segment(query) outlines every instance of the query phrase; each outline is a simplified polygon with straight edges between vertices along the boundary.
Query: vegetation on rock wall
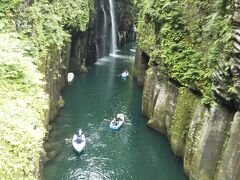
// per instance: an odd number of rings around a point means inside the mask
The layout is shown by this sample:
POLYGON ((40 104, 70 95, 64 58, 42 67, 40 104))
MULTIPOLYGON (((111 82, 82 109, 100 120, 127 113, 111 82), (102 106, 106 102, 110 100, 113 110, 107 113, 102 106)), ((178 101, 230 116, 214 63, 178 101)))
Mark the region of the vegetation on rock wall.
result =
POLYGON ((127 30, 133 25, 133 21, 137 18, 135 16, 134 18, 135 10, 133 4, 133 0, 115 0, 116 5, 115 9, 116 11, 116 15, 118 26, 118 31, 127 30))
POLYGON ((16 30, 21 31, 22 38, 27 39, 31 39, 34 45, 41 54, 44 55, 53 48, 59 50, 64 46, 64 42, 70 40, 70 30, 76 29, 80 31, 84 31, 87 29, 90 15, 93 10, 94 6, 93 1, 74 0, 70 1, 66 0, 54 0, 50 1, 46 0, 40 0, 31 4, 29 4, 22 0, 16 0, 11 2, 6 1, 0 3, 0 17, 4 19, 1 20, 0 27, 1 30, 8 31, 12 29, 16 26, 16 30))
POLYGON ((0 145, 0 175, 1 179, 37 179, 39 170, 39 162, 43 138, 45 134, 44 123, 43 121, 46 119, 46 113, 48 108, 47 99, 47 95, 44 91, 44 84, 42 80, 42 76, 35 65, 34 66, 35 61, 34 57, 29 56, 27 50, 30 47, 28 43, 18 39, 18 35, 15 33, 6 33, 4 34, 0 34, 0 93, 1 97, 0 104, 0 121, 1 127, 0 134, 1 138, 0 145))
POLYGON ((22 22, 20 26, 23 30, 22 34, 30 38, 39 51, 44 55, 52 49, 50 48, 61 50, 65 42, 70 40, 70 30, 75 29, 81 31, 85 31, 87 28, 90 16, 90 10, 93 9, 93 2, 91 1, 75 0, 71 1, 63 0, 54 0, 50 2, 47 0, 42 0, 32 4, 31 6, 25 8, 24 11, 20 11, 17 18, 22 22))
POLYGON ((183 88, 179 88, 179 94, 177 100, 176 109, 172 120, 171 133, 171 141, 172 149, 176 155, 181 156, 183 156, 184 151, 186 143, 186 140, 189 129, 192 116, 196 109, 196 105, 198 104, 199 100, 195 95, 186 88, 182 87, 183 88))
POLYGON ((184 1, 174 0, 163 0, 159 1, 155 0, 138 0, 136 2, 141 9, 139 13, 137 37, 137 41, 138 47, 150 57, 150 65, 154 64, 158 66, 159 70, 165 73, 166 77, 175 79, 183 85, 190 88, 201 92, 204 96, 205 103, 209 103, 211 100, 211 80, 213 72, 219 61, 225 63, 227 69, 229 66, 229 55, 232 49, 230 41, 232 37, 231 16, 232 18, 232 1, 222 0, 213 1, 213 0, 202 1, 182 0, 184 1))
POLYGON ((39 179, 39 170, 40 154, 42 151, 42 143, 45 133, 45 131, 49 101, 48 97, 45 91, 45 85, 44 74, 40 73, 39 71, 42 60, 45 60, 47 56, 50 56, 52 50, 60 52, 66 42, 70 40, 70 34, 72 30, 86 31, 90 17, 93 11, 94 5, 92 0, 82 1, 84 0, 41 0, 37 1, 27 0, 15 0, 11 1, 3 0, 0 3, 0 92, 2 97, 0 101, 0 117, 1 129, 0 134, 1 138, 0 147, 0 175, 1 179, 39 179))

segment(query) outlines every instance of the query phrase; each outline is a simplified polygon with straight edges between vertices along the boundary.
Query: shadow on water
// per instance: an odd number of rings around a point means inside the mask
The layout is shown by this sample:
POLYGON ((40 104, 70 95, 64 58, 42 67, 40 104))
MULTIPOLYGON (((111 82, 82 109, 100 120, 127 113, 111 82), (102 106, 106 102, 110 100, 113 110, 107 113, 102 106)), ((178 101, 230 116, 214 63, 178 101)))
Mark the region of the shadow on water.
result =
POLYGON ((76 158, 76 160, 80 160, 81 158, 85 153, 86 149, 85 149, 79 153, 74 150, 72 150, 76 158))
POLYGON ((66 87, 63 96, 65 102, 65 106, 61 111, 55 122, 53 123, 49 141, 51 141, 59 151, 57 157, 53 160, 46 163, 43 170, 43 180, 76 180, 80 179, 99 180, 113 180, 111 179, 127 180, 131 179, 136 180, 183 180, 187 179, 183 171, 182 161, 177 158, 172 152, 166 137, 152 130, 146 124, 148 120, 141 115, 141 104, 142 90, 132 78, 134 57, 133 53, 129 51, 133 44, 127 44, 114 55, 102 58, 89 68, 89 73, 77 76, 72 83, 66 87), (71 141, 73 135, 78 128, 82 128, 86 138, 86 148, 80 155, 74 152, 71 141), (118 112, 123 112, 126 117, 126 123, 117 131, 113 131, 109 129, 109 124, 118 112), (130 74, 126 80, 122 80, 118 75, 126 68, 130 74))

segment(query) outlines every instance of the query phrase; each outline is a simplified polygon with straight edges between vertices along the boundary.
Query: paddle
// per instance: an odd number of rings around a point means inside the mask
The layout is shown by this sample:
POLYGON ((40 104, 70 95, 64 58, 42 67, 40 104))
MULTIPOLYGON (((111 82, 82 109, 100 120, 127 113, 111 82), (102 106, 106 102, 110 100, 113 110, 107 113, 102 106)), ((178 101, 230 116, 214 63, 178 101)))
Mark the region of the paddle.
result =
POLYGON ((106 119, 104 119, 104 121, 109 122, 112 120, 106 119))
MULTIPOLYGON (((128 125, 132 125, 129 120, 127 123, 127 119, 125 119, 124 124, 128 125)), ((111 119, 112 120, 108 119, 104 119, 104 121, 109 123, 109 122, 113 120, 111 119)))

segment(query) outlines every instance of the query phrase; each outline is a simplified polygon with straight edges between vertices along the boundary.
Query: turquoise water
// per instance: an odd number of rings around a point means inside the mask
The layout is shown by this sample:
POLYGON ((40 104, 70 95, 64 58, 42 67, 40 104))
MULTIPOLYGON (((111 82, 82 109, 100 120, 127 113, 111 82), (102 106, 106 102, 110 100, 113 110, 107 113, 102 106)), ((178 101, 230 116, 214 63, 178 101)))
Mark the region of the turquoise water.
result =
POLYGON ((171 150, 167 139, 163 136, 146 126, 147 120, 141 114, 141 104, 142 88, 138 87, 132 76, 134 58, 134 54, 128 51, 134 44, 127 44, 119 51, 114 55, 100 59, 95 65, 91 66, 88 73, 80 75, 75 78, 73 83, 67 86, 63 94, 65 105, 56 120, 52 125, 52 129, 49 140, 54 148, 58 150, 58 154, 55 159, 46 163, 43 170, 43 180, 76 180, 80 179, 99 180, 128 180, 132 179, 137 180, 182 180, 187 179, 183 172, 182 161, 175 157, 171 150), (86 147, 84 151, 80 154, 75 153, 72 147, 71 140, 73 135, 78 129, 81 127, 87 139, 86 147), (127 118, 126 122, 119 131, 115 132, 111 131, 108 126, 110 121, 118 112, 123 112, 127 118), (118 76, 124 69, 128 69, 130 75, 127 80, 123 80, 118 76))

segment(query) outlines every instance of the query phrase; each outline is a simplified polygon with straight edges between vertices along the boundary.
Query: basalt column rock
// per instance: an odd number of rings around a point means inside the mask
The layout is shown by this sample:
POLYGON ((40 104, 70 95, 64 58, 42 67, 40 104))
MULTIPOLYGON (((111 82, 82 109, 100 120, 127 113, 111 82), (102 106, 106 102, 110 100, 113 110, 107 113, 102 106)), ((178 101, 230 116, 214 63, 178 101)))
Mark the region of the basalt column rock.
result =
POLYGON ((86 32, 74 32, 72 36, 72 45, 71 52, 70 67, 70 71, 75 72, 79 72, 81 68, 81 66, 85 66, 86 51, 87 47, 88 37, 88 33, 86 32))
POLYGON ((202 116, 203 123, 201 128, 199 128, 199 135, 198 139, 192 158, 192 164, 190 168, 190 179, 209 179, 209 180, 213 179, 216 172, 219 160, 221 160, 221 155, 224 143, 227 133, 227 127, 228 123, 232 118, 232 113, 226 108, 220 105, 214 105, 209 111, 204 113, 204 116, 202 116))
POLYGON ((231 71, 234 77, 234 83, 236 91, 234 94, 234 101, 236 104, 236 108, 239 109, 240 107, 240 0, 234 0, 234 16, 233 14, 234 30, 234 51, 233 56, 231 59, 231 71))
POLYGON ((227 180, 225 179, 231 180, 235 180, 239 179, 240 175, 240 128, 240 112, 237 112, 234 116, 234 118, 230 128, 228 137, 225 142, 225 149, 223 153, 222 158, 220 162, 218 174, 216 175, 216 179, 221 180, 227 180))
POLYGON ((170 134, 171 121, 174 113, 176 103, 176 99, 178 91, 177 87, 165 79, 158 76, 157 77, 156 70, 153 68, 149 68, 146 72, 143 95, 142 111, 144 115, 150 118, 149 122, 148 120, 148 125, 154 129, 166 135, 170 134))
POLYGON ((210 107, 205 106, 201 101, 199 95, 184 87, 179 87, 173 83, 162 77, 155 67, 151 67, 146 71, 144 85, 142 104, 142 113, 149 118, 148 125, 154 129, 166 135, 170 141, 171 147, 174 153, 179 156, 182 156, 184 160, 184 170, 190 179, 196 180, 199 179, 209 180, 218 179, 226 179, 237 180, 239 176, 239 167, 238 163, 239 149, 240 147, 238 142, 239 136, 239 113, 236 113, 234 119, 233 118, 234 112, 227 107, 217 103, 214 104, 210 107))
POLYGON ((186 139, 184 155, 184 171, 188 176, 190 175, 190 171, 192 164, 193 155, 195 152, 197 148, 197 146, 200 140, 201 130, 204 123, 207 119, 209 115, 209 110, 205 108, 203 104, 199 104, 196 108, 191 120, 188 133, 186 139))
POLYGON ((58 102, 60 99, 60 93, 66 82, 66 78, 68 70, 68 66, 70 58, 70 44, 66 44, 61 53, 60 54, 57 50, 53 50, 45 60, 44 66, 46 81, 46 90, 49 95, 49 121, 53 121, 55 118, 58 112, 59 106, 58 102))
POLYGON ((158 86, 157 88, 157 78, 155 74, 154 73, 153 69, 148 69, 146 72, 146 77, 145 77, 143 93, 142 100, 142 113, 147 117, 151 117, 152 113, 153 113, 153 109, 155 105, 156 98, 156 94, 158 94, 159 88, 158 86))
POLYGON ((234 7, 233 24, 234 32, 233 39, 233 43, 234 49, 232 55, 229 57, 224 57, 226 60, 226 58, 230 59, 230 67, 229 69, 225 63, 220 62, 216 71, 214 74, 213 79, 213 89, 215 100, 222 104, 224 104, 230 107, 234 108, 238 110, 240 109, 240 0, 234 0, 234 7), (230 90, 229 87, 235 88, 234 90, 230 90))
POLYGON ((143 86, 144 82, 144 75, 147 68, 148 60, 149 62, 149 57, 139 49, 137 49, 136 52, 134 65, 134 69, 133 73, 134 77, 137 81, 140 86, 143 86))
POLYGON ((179 93, 176 102, 176 107, 171 123, 171 128, 168 132, 169 139, 170 137, 171 139, 171 147, 174 153, 178 156, 183 156, 186 144, 186 139, 189 132, 189 129, 193 115, 196 110, 197 105, 201 102, 199 97, 195 95, 188 89, 184 87, 179 87, 181 88, 178 88, 179 93))

